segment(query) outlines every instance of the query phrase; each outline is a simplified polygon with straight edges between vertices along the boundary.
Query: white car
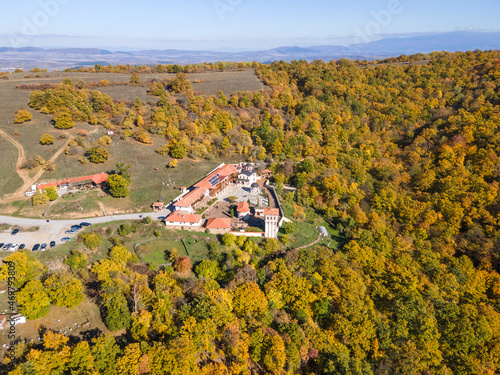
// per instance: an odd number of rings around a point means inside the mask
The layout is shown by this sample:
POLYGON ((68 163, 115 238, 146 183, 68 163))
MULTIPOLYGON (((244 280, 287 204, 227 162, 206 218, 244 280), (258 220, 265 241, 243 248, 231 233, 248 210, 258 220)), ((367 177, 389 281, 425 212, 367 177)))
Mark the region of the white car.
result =
POLYGON ((19 248, 19 244, 12 244, 9 250, 11 251, 15 251, 19 248))

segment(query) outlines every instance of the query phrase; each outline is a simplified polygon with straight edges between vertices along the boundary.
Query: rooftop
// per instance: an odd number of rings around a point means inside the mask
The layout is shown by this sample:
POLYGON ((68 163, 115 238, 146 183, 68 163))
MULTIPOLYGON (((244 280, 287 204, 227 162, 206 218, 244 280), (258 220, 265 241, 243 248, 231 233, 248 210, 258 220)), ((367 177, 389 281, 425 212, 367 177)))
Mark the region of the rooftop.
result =
POLYGON ((239 173, 239 167, 232 164, 225 164, 211 173, 207 176, 194 185, 194 187, 206 188, 211 190, 215 189, 220 182, 225 180, 229 176, 239 173))
POLYGON ((241 201, 243 202, 239 202, 237 208, 237 212, 243 213, 244 212, 249 212, 250 210, 249 204, 245 201, 241 201))
POLYGON ((206 228, 219 229, 229 229, 231 226, 231 219, 229 218, 210 218, 212 219, 208 219, 206 224, 206 228))
POLYGON ((199 200, 202 196, 206 194, 207 190, 207 188, 195 188, 195 189, 188 193, 184 196, 178 201, 174 203, 174 206, 181 207, 189 207, 194 203, 199 200))
POLYGON ((266 208, 264 211, 264 215, 275 216, 279 216, 279 209, 277 208, 266 208))
POLYGON ((202 219, 202 215, 182 213, 178 211, 175 211, 167 217, 164 221, 167 222, 171 222, 190 223, 199 223, 202 219))
POLYGON ((57 182, 44 184, 40 185, 37 185, 37 189, 41 189, 69 184, 72 184, 80 182, 91 181, 98 185, 106 181, 108 174, 104 173, 103 173, 93 175, 67 179, 65 179, 57 182))

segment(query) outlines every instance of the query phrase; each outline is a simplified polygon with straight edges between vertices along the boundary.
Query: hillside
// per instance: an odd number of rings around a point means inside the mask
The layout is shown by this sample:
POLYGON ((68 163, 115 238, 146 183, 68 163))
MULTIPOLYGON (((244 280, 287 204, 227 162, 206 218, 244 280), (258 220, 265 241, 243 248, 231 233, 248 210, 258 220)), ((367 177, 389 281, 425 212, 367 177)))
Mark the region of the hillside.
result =
MULTIPOLYGON (((100 164, 79 160, 94 143, 76 139, 76 156, 64 155, 54 168, 110 169, 138 150, 165 163, 178 159, 177 173, 189 181, 200 177, 183 166, 227 160, 261 161, 268 164, 286 216, 295 221, 281 231, 279 238, 260 242, 230 235, 193 238, 189 246, 205 248, 205 254, 190 258, 169 243, 162 258, 155 247, 143 249, 155 262, 142 261, 128 239, 134 232, 167 238, 144 221, 111 228, 97 227, 57 269, 47 269, 30 258, 14 259, 20 268, 32 271, 19 281, 19 296, 38 295, 43 304, 22 307, 36 320, 62 301, 53 291, 65 281, 74 287, 67 292, 71 303, 85 297, 100 307, 101 318, 111 333, 92 340, 89 336, 46 332, 43 342, 21 345, 16 355, 20 364, 3 366, 13 375, 47 371, 125 374, 492 374, 500 372, 500 279, 499 272, 500 205, 500 51, 420 54, 360 64, 348 60, 239 65, 228 64, 98 67, 98 72, 64 72, 73 76, 59 76, 57 85, 17 87, 17 109, 27 108, 39 122, 19 125, 28 129, 43 126, 55 134, 60 131, 42 123, 47 116, 58 126, 74 125, 63 133, 87 129, 113 129, 118 136, 106 147, 120 157, 100 164), (211 70, 232 70, 252 68, 264 85, 253 90, 199 94, 195 88, 204 78, 190 79, 190 74, 211 70), (335 232, 335 240, 298 250, 286 244, 306 226, 321 225, 323 219, 335 232), (125 97, 128 88, 144 94, 131 101, 125 97), (298 188, 294 193, 284 189, 286 184, 298 188)), ((139 165, 150 163, 147 156, 131 166, 131 202, 142 187, 138 179, 154 181, 139 165)), ((3 123, 2 128, 11 132, 16 128, 3 123)), ((8 269, 5 262, 1 269, 4 279, 8 269)))

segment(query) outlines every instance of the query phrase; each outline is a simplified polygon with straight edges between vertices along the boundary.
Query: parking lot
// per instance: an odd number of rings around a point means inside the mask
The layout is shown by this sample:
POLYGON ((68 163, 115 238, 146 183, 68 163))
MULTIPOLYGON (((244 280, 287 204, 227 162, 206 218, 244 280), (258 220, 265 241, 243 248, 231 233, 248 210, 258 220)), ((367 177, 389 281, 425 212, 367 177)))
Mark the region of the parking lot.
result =
MULTIPOLYGON (((45 220, 20 218, 4 216, 0 216, 0 223, 4 223, 12 226, 17 226, 23 228, 28 228, 39 227, 38 231, 26 231, 20 230, 18 234, 12 235, 13 227, 7 230, 0 232, 0 243, 25 244, 26 248, 31 250, 35 244, 39 244, 46 243, 48 248, 50 241, 56 241, 56 246, 62 243, 61 238, 66 237, 74 238, 78 234, 66 234, 65 231, 70 229, 72 225, 79 224, 82 222, 87 222, 94 224, 120 220, 129 220, 140 219, 149 215, 152 219, 157 220, 159 216, 167 216, 169 212, 168 209, 160 212, 155 212, 131 214, 123 215, 107 216, 77 220, 51 220, 48 222, 45 220)), ((0 251, 0 257, 9 253, 8 251, 0 251)))

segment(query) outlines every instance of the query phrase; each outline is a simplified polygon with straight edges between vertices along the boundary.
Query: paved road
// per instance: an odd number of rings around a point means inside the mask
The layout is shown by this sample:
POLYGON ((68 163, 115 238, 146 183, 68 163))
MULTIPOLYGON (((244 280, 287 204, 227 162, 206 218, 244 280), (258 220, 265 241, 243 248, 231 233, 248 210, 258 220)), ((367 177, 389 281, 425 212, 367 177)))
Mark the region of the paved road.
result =
POLYGON ((78 224, 85 221, 92 224, 103 223, 122 220, 135 220, 140 219, 139 214, 143 217, 148 216, 157 221, 159 216, 168 216, 170 210, 164 210, 158 213, 154 212, 119 215, 114 215, 84 219, 62 220, 50 220, 48 223, 46 220, 23 218, 4 216, 0 216, 0 223, 5 223, 11 225, 17 225, 21 227, 33 227, 37 226, 41 229, 35 232, 20 232, 15 235, 11 235, 11 230, 4 232, 0 232, 0 242, 9 243, 25 244, 27 248, 31 249, 37 243, 48 243, 55 240, 57 244, 61 243, 61 237, 72 237, 76 235, 70 235, 63 233, 67 230, 70 229, 71 225, 78 224))

